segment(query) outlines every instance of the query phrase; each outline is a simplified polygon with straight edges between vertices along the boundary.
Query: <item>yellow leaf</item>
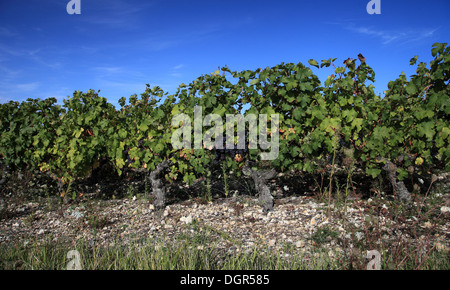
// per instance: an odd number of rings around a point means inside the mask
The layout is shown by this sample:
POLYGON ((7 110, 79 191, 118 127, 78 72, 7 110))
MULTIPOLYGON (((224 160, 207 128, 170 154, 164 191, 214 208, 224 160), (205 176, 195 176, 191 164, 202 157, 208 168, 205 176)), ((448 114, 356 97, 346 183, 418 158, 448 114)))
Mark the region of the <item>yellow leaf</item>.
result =
POLYGON ((415 164, 418 165, 422 165, 424 161, 423 158, 419 157, 415 160, 415 164))

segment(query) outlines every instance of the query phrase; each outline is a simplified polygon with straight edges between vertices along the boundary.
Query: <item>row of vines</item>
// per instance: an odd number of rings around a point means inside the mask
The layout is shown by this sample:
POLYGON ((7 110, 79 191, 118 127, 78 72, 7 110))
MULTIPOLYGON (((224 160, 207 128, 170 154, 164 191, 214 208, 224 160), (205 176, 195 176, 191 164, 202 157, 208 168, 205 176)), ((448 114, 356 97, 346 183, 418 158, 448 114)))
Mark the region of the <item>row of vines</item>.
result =
MULTIPOLYGON (((156 205, 164 207, 164 183, 178 181, 189 183, 205 175, 218 156, 214 149, 203 145, 201 149, 175 148, 171 139, 183 123, 174 121, 182 113, 194 120, 196 108, 201 108, 203 117, 209 114, 216 114, 226 121, 227 115, 265 114, 268 118, 265 125, 268 139, 278 137, 278 156, 272 160, 261 160, 261 153, 271 149, 248 148, 248 134, 246 134, 246 150, 228 155, 222 162, 225 169, 253 176, 265 209, 271 210, 271 199, 266 193, 265 180, 272 178, 278 173, 307 172, 313 174, 333 158, 333 162, 360 167, 367 175, 374 178, 386 171, 401 199, 408 200, 402 181, 414 173, 426 175, 449 170, 450 140, 449 112, 450 48, 446 43, 435 43, 432 48, 433 59, 429 65, 420 61, 415 72, 408 80, 404 74, 389 83, 384 99, 374 93, 375 73, 361 54, 355 59, 348 58, 339 66, 334 59, 324 60, 320 63, 310 59, 309 65, 285 63, 263 69, 236 72, 224 67, 210 74, 201 76, 187 85, 181 84, 175 93, 170 95, 158 87, 147 87, 144 93, 119 100, 118 109, 92 89, 85 93, 77 91, 61 105, 54 99, 29 99, 21 103, 12 101, 0 105, 0 160, 5 171, 25 170, 47 172, 64 184, 84 178, 102 162, 107 162, 121 175, 126 169, 147 172, 157 196, 156 205), (323 83, 313 72, 319 69, 334 70, 323 83), (269 123, 274 114, 278 116, 279 124, 269 123), (165 176, 165 181, 161 181, 158 176, 165 176)), ((191 144, 195 144, 196 133, 191 126, 191 144)), ((416 65, 417 56, 410 60, 410 65, 416 65)), ((210 127, 204 124, 202 134, 210 127)))

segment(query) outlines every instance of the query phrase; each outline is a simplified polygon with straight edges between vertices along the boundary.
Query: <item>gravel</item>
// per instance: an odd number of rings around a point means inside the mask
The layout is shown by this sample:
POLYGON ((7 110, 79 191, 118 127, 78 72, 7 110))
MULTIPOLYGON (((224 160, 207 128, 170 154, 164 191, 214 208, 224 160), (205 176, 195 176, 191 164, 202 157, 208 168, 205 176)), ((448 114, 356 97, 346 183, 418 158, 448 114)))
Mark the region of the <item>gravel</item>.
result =
POLYGON ((74 243, 80 240, 87 241, 91 244, 106 246, 119 243, 124 246, 149 239, 171 241, 186 234, 193 235, 208 232, 213 238, 210 244, 206 245, 232 252, 246 251, 255 247, 259 247, 287 251, 286 249, 307 253, 322 247, 331 256, 352 248, 358 243, 364 242, 377 250, 388 249, 389 242, 394 244, 401 240, 425 248, 435 247, 439 251, 449 251, 450 247, 449 241, 450 213, 446 204, 436 205, 436 219, 424 221, 420 216, 401 216, 397 215, 390 202, 382 198, 376 199, 349 201, 344 212, 344 206, 331 204, 331 215, 328 217, 328 204, 319 202, 307 196, 291 196, 276 199, 274 209, 266 214, 258 204, 258 199, 251 196, 238 196, 225 199, 220 198, 208 203, 202 203, 191 200, 184 201, 167 206, 164 210, 158 211, 146 200, 135 198, 102 201, 92 200, 73 205, 57 205, 52 208, 45 202, 31 202, 19 205, 9 204, 7 217, 0 219, 0 244, 39 242, 48 241, 55 242, 62 241, 74 243))

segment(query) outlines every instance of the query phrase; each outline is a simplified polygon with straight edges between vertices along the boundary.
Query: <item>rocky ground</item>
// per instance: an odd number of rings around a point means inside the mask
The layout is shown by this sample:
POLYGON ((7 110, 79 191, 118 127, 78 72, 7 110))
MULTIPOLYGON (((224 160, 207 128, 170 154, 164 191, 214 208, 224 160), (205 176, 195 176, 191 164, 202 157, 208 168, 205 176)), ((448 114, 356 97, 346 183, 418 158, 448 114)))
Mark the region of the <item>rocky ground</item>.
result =
POLYGON ((137 196, 113 200, 103 200, 93 199, 67 205, 50 198, 22 203, 9 203, 6 213, 0 220, 0 244, 62 241, 73 243, 81 240, 93 245, 111 245, 119 243, 125 245, 149 239, 171 242, 181 235, 207 233, 212 237, 210 245, 228 252, 245 252, 257 247, 269 248, 284 251, 293 251, 309 252, 320 247, 331 256, 353 249, 358 251, 376 249, 382 251, 393 250, 394 246, 407 245, 425 252, 432 248, 449 253, 450 247, 449 237, 450 222, 449 193, 434 193, 434 203, 426 205, 426 212, 417 213, 417 208, 421 203, 417 199, 416 206, 410 209, 399 208, 391 199, 382 196, 365 199, 355 198, 346 202, 334 200, 329 207, 327 202, 321 202, 309 196, 301 195, 281 196, 276 199, 274 210, 265 215, 254 196, 242 195, 225 198, 217 198, 210 202, 198 199, 188 199, 171 204, 162 211, 156 211, 148 200, 137 196))

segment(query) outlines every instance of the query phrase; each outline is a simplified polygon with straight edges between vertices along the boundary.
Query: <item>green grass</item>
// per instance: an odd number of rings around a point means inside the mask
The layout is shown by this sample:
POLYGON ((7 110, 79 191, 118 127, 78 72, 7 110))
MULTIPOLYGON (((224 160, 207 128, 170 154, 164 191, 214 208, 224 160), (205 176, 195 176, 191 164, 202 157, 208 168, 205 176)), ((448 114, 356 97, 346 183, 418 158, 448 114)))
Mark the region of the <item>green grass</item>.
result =
POLYGON ((0 246, 1 256, 0 269, 8 269, 12 270, 23 269, 57 270, 66 269, 68 264, 74 258, 67 258, 67 253, 72 250, 80 252, 80 268, 87 270, 112 269, 117 270, 121 269, 176 270, 206 270, 221 269, 226 270, 299 269, 320 268, 320 264, 304 263, 301 254, 289 259, 275 253, 268 254, 255 248, 245 253, 241 252, 233 255, 225 254, 220 250, 210 247, 205 244, 193 243, 182 239, 174 243, 166 241, 157 242, 153 240, 148 240, 143 243, 130 245, 126 247, 117 244, 106 247, 89 247, 88 243, 80 242, 75 245, 48 243, 41 244, 35 243, 26 245, 0 246))
MULTIPOLYGON (((101 246, 93 245, 85 241, 80 241, 75 244, 63 243, 54 243, 50 239, 41 243, 34 241, 26 244, 0 245, 0 269, 19 270, 17 269, 64 270, 74 258, 66 255, 73 249, 80 253, 80 267, 85 270, 132 270, 136 269, 151 270, 287 270, 326 269, 366 269, 369 260, 363 250, 348 250, 333 257, 329 256, 329 249, 315 248, 311 251, 302 251, 290 244, 285 244, 282 249, 276 251, 271 248, 261 245, 231 253, 216 247, 217 233, 208 229, 184 233, 176 237, 166 237, 159 240, 149 239, 124 246, 119 243, 112 243, 108 246, 101 246)), ((418 261, 417 248, 404 247, 381 253, 381 269, 450 269, 449 253, 433 250, 423 254, 418 261)), ((335 233, 325 228, 312 237, 318 242, 323 242, 328 237, 335 238, 335 233)))

